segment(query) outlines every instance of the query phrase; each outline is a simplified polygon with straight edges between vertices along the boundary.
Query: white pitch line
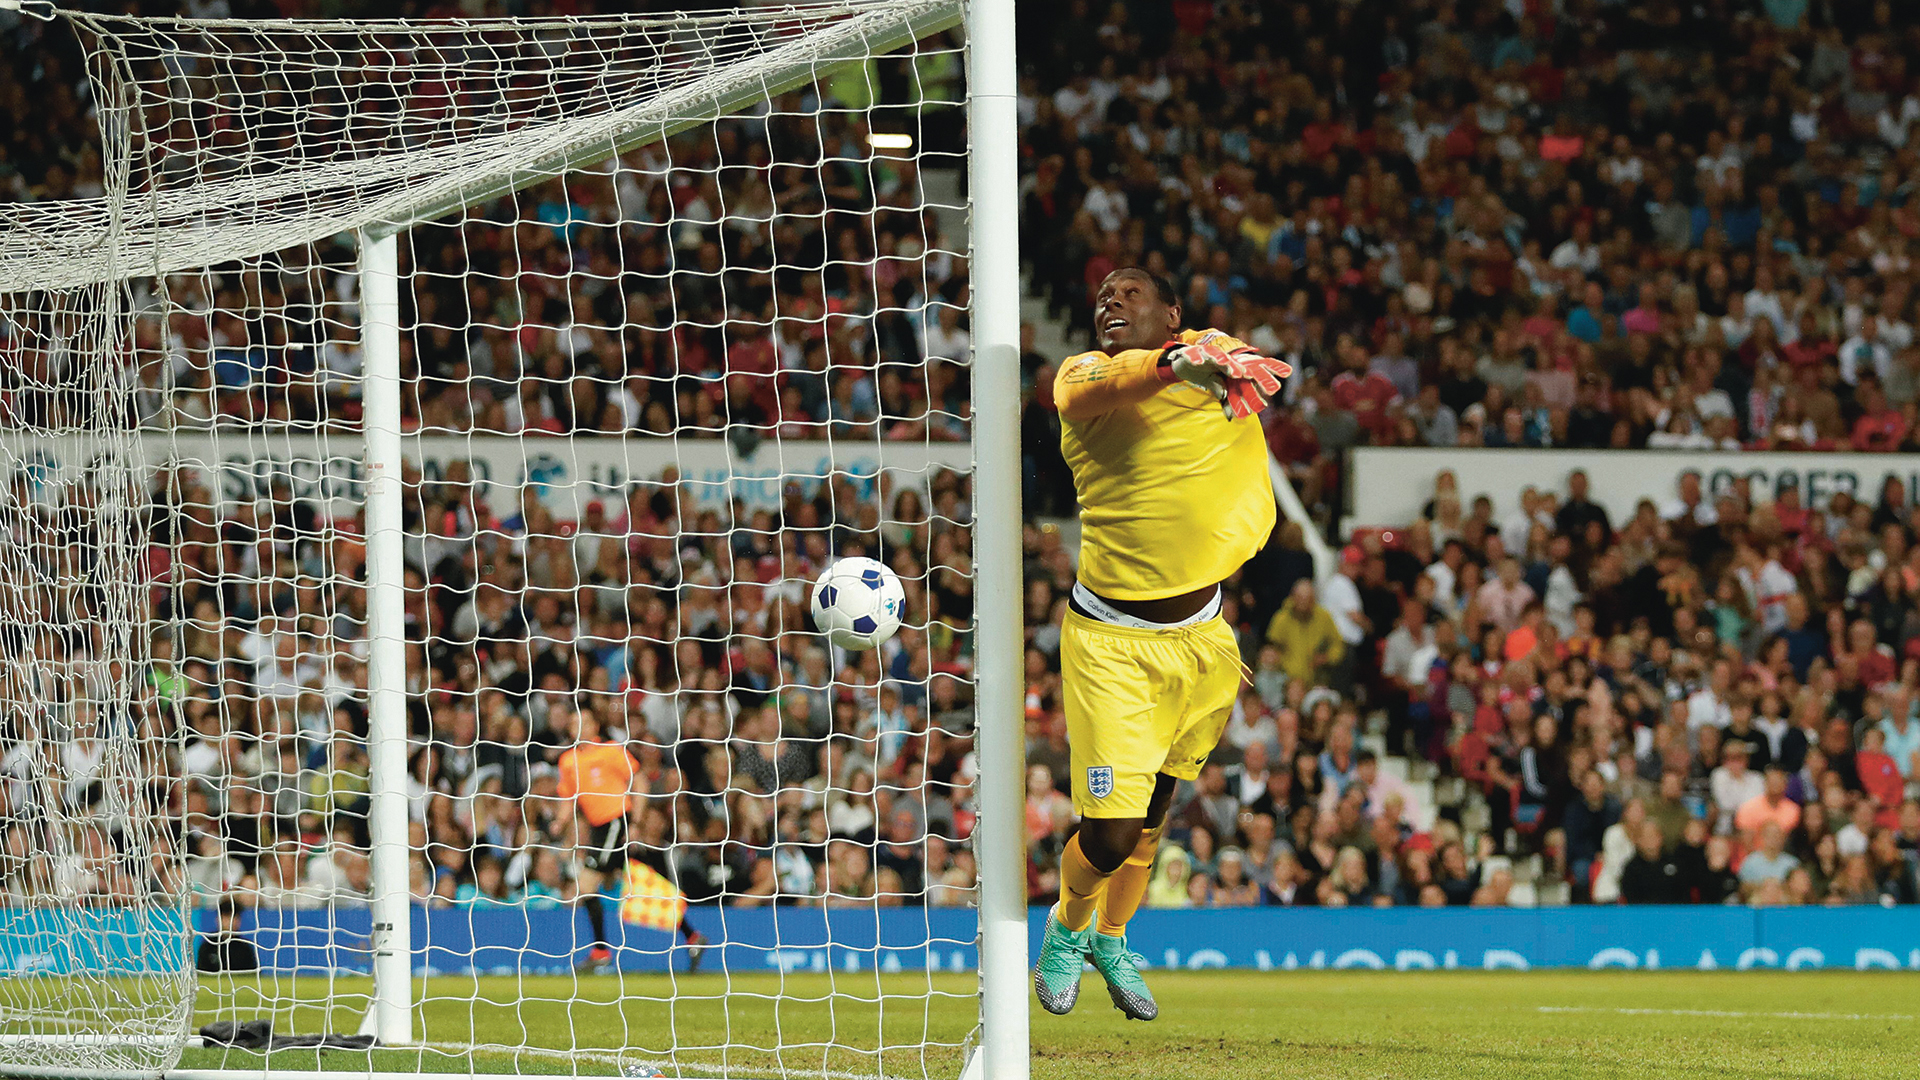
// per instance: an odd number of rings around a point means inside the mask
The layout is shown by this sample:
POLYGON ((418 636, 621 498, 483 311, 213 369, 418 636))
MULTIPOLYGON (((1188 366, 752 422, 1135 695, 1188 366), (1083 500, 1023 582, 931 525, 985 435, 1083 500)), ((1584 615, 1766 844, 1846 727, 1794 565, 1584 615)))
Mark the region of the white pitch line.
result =
POLYGON ((1624 1015, 1657 1015, 1695 1017, 1873 1021, 1884 1020, 1914 1020, 1916 1016, 1908 1014, 1827 1013, 1819 1012, 1774 1012, 1638 1008, 1613 1008, 1566 1006, 1539 1006, 1536 1011, 1544 1013, 1606 1013, 1624 1015))
POLYGON ((0 1025, 27 1025, 31 1027, 59 1026, 74 1028, 84 1028, 100 1026, 103 1021, 96 1019, 78 1018, 61 1015, 38 1015, 8 1012, 0 1015, 0 1025))

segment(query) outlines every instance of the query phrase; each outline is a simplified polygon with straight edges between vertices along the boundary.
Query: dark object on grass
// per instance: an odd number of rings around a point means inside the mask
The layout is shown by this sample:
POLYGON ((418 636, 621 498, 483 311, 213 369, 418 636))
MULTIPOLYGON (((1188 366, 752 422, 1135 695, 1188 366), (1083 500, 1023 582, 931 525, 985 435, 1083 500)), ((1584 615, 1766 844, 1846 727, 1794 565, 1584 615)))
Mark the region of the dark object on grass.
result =
POLYGON ((274 1035, 270 1019, 246 1021, 218 1021, 202 1027, 199 1032, 207 1046, 230 1046, 245 1050, 268 1051, 295 1048, 366 1050, 378 1044, 375 1036, 330 1034, 318 1035, 274 1035))

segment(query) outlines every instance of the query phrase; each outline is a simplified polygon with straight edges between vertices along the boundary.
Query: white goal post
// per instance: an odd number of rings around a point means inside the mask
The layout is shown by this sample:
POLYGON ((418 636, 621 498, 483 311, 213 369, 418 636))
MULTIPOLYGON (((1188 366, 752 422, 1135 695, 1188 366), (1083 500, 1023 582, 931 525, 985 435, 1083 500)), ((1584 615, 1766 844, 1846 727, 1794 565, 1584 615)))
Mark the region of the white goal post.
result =
POLYGON ((691 1076, 1028 1077, 1017 130, 1013 0, 862 0, 654 15, 435 20, 200 20, 102 15, 0 0, 82 43, 105 164, 97 198, 0 208, 0 581, 0 1073, 69 1078, 540 1073, 691 1076), (882 556, 908 584, 902 636, 868 655, 834 651, 796 619, 801 582, 851 552, 882 556), (340 1040, 257 1052, 208 1041, 210 1021, 270 1023, 274 1035, 340 1040), (629 785, 616 796, 594 787, 610 767, 629 785))

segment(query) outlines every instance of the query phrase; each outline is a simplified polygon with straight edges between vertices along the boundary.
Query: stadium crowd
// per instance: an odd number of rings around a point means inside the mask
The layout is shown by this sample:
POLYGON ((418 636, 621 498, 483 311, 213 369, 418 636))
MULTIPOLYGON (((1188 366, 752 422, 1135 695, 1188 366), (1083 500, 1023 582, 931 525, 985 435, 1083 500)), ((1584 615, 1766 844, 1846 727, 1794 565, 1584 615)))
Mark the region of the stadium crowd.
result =
MULTIPOLYGON (((1878 506, 1842 496, 1808 510, 1794 496, 1758 503, 1744 487, 1704 500, 1692 473, 1664 506, 1648 498, 1622 523, 1587 498, 1585 475, 1576 471, 1565 494, 1529 492, 1526 512, 1499 523, 1484 496, 1458 529, 1428 513, 1394 535, 1370 531, 1340 553, 1338 572, 1316 587, 1310 562, 1281 537, 1239 580, 1226 606, 1254 668, 1223 743, 1197 782, 1174 801, 1172 834, 1182 845, 1163 854, 1149 903, 1178 907, 1252 904, 1765 903, 1920 903, 1920 642, 1918 516, 1894 493, 1878 506), (1423 815, 1407 778, 1363 746, 1370 718, 1379 720, 1387 749, 1459 792, 1434 820, 1423 815)), ((1057 853, 1065 808, 1051 782, 1066 762, 1047 624, 1031 634, 1029 831, 1035 843, 1035 892, 1051 888, 1046 853, 1057 853)), ((1030 612, 1063 595, 1064 563, 1032 565, 1030 612)), ((1449 472, 1438 479, 1435 504, 1459 495, 1449 472)))
MULTIPOLYGON (((1912 10, 1890 2, 1408 3, 1061 5, 1063 21, 1031 33, 1022 101, 1026 166, 1022 224, 1038 297, 1085 334, 1092 288, 1115 266, 1144 265, 1174 281, 1190 324, 1223 327, 1295 366, 1284 404, 1266 414, 1270 447, 1323 521, 1337 520, 1344 450, 1356 446, 1913 450, 1920 379, 1912 284, 1920 88, 1907 64, 1920 27, 1912 10)), ((1897 481, 1871 501, 1761 503, 1749 492, 1656 491, 1626 520, 1610 520, 1575 476, 1564 491, 1529 494, 1514 520, 1448 474, 1419 522, 1354 540, 1318 588, 1298 538, 1283 535, 1239 577, 1231 604, 1255 675, 1215 762, 1175 804, 1180 849, 1164 851, 1150 904, 1520 902, 1912 902, 1920 859, 1920 808, 1908 798, 1920 732, 1910 493, 1897 481), (1377 724, 1390 754, 1440 781, 1441 819, 1417 829, 1407 774, 1362 748, 1377 724)), ((1029 829, 1038 852, 1058 849, 1063 755, 1042 623, 1034 631, 1029 829)), ((1028 509, 1064 514, 1073 504, 1046 392, 1054 358, 1030 357, 1038 391, 1028 407, 1028 509)), ((1030 566, 1030 619, 1057 604, 1071 567, 1059 554, 1030 566)), ((1034 864, 1034 895, 1053 889, 1044 853, 1034 864)))
MULTIPOLYGON (((410 481, 406 624, 414 892, 424 902, 488 907, 571 899, 579 826, 560 771, 586 714, 638 759, 630 850, 692 900, 733 902, 962 903, 972 894, 970 712, 965 702, 971 581, 966 572, 968 482, 950 471, 933 478, 928 495, 902 488, 883 527, 831 518, 828 494, 791 497, 782 511, 797 527, 728 529, 668 479, 632 485, 624 506, 589 504, 583 521, 559 521, 531 494, 524 513, 498 520, 465 480, 410 481), (834 651, 811 628, 804 585, 824 564, 830 535, 833 551, 886 553, 928 626, 907 628, 875 654, 834 651)), ((145 697, 151 723, 185 719, 183 806, 190 886, 210 902, 231 891, 265 902, 302 906, 365 901, 369 765, 366 749, 364 543, 349 529, 293 530, 246 514, 210 521, 217 496, 190 478, 155 490, 152 557, 167 563, 151 589, 164 629, 155 635, 145 697)), ((274 506, 291 516, 314 509, 286 492, 274 506)))
MULTIPOLYGON (((700 503, 671 468, 571 504, 542 502, 539 483, 488 483, 485 469, 462 457, 404 477, 411 868, 420 903, 546 906, 575 897, 583 831, 562 771, 585 712, 638 759, 630 853, 694 901, 966 904, 972 897, 970 479, 949 471, 786 484, 775 507, 700 503), (833 557, 883 556, 905 582, 914 623, 874 655, 834 651, 811 627, 805 586, 833 557)), ((508 438, 532 477, 536 436, 624 437, 636 459, 674 460, 673 439, 726 439, 743 455, 766 439, 933 443, 967 438, 966 266, 917 180, 920 157, 871 155, 858 105, 889 101, 919 120, 923 157, 953 150, 960 59, 944 37, 909 58, 844 68, 752 115, 708 125, 408 234, 403 257, 403 415, 408 431, 508 438)), ((23 471, 10 477, 6 516, 7 662, 14 699, 47 701, 45 712, 8 713, 0 803, 0 889, 26 901, 54 893, 117 902, 188 887, 203 903, 363 904, 369 884, 366 524, 360 505, 282 463, 238 473, 164 468, 149 484, 141 613, 93 587, 52 606, 30 598, 36 573, 60 581, 109 564, 93 508, 111 500, 82 477, 57 494, 23 471), (145 673, 130 708, 74 676, 112 648, 107 622, 151 618, 145 673), (41 641, 23 629, 43 618, 61 629, 41 641)), ((361 422, 361 353, 351 245, 329 239, 249 264, 137 284, 131 423, 209 438, 214 458, 253 452, 255 431, 313 434, 312 468, 361 422)), ((0 129, 0 199, 65 199, 101 194, 96 138, 78 45, 38 21, 0 14, 0 129)), ((0 401, 23 424, 66 424, 86 371, 60 365, 57 335, 20 305, 0 321, 0 401)), ((215 116, 183 113, 169 133, 218 140, 215 116)), ((287 88, 243 80, 220 88, 271 102, 287 88)))
MULTIPOLYGON (((1342 453, 1351 445, 1912 449, 1920 381, 1911 282, 1920 105, 1909 66, 1916 16, 1901 3, 1768 0, 1630 4, 1415 0, 1332 4, 1097 4, 1076 0, 1051 27, 1029 25, 1022 102, 1027 170, 1021 223, 1040 296, 1084 332, 1092 288, 1112 267, 1140 263, 1177 281, 1190 323, 1219 326, 1291 362, 1297 370, 1270 441, 1310 504, 1334 502, 1342 453)), ((1035 439, 1034 504, 1057 512, 1070 505, 1064 469, 1035 439)))
MULTIPOLYGON (((1329 524, 1337 514, 1342 452, 1353 445, 1913 449, 1920 381, 1911 284, 1920 92, 1907 68, 1915 15, 1894 3, 1815 2, 1156 4, 1070 1, 1023 22, 1023 242, 1040 296, 1084 332, 1090 287, 1116 266, 1140 263, 1175 281, 1191 323, 1221 325, 1295 365, 1284 402, 1266 416, 1270 446, 1329 524)), ((1919 900, 1920 808, 1907 796, 1920 748, 1920 526, 1902 490, 1815 506, 1684 486, 1615 521, 1588 499, 1578 476, 1507 521, 1448 476, 1419 522, 1354 540, 1322 583, 1291 524, 1230 585, 1226 608, 1254 674, 1216 759, 1178 798, 1149 905, 1639 902, 1874 903, 1919 900), (1435 822, 1420 818, 1403 762, 1454 793, 1435 822)), ((966 479, 939 473, 926 487, 789 489, 778 513, 697 506, 666 472, 563 520, 535 496, 502 508, 459 468, 409 479, 408 675, 416 894, 441 905, 551 904, 571 897, 575 834, 555 766, 584 710, 628 740, 648 792, 633 816, 637 853, 697 902, 966 903, 971 890, 970 501, 966 479), (833 652, 811 634, 795 582, 854 552, 881 553, 907 581, 914 624, 873 658, 833 652)), ((781 103, 774 120, 729 122, 616 170, 523 193, 524 228, 420 228, 409 239, 408 418, 423 432, 519 433, 964 439, 966 265, 918 203, 911 161, 850 169, 859 132, 828 112, 816 136, 807 91, 781 103), (777 205, 816 226, 792 237, 715 214, 777 205)), ((367 895, 363 524, 274 486, 249 504, 182 473, 153 485, 152 662, 131 725, 185 724, 185 751, 137 793, 78 783, 58 796, 104 818, 145 797, 178 819, 188 881, 79 846, 60 880, 110 900, 158 886, 292 904, 357 903, 367 895)), ((308 309, 319 317, 143 320, 142 420, 194 426, 355 423, 358 362, 349 297, 328 276, 300 266, 176 282, 183 307, 308 309)), ((1044 902, 1070 821, 1055 670, 1073 550, 1049 520, 1073 509, 1048 391, 1053 357, 1026 356, 1029 894, 1044 902)), ((55 46, 1 69, 0 187, 11 198, 83 197, 99 188, 78 56, 55 46)), ((33 890, 37 790, 23 773, 42 739, 61 738, 75 768, 105 760, 94 735, 67 719, 8 732, 7 888, 33 890)), ((9 60, 41 45, 36 23, 3 28, 9 60)), ((957 65, 919 76, 953 87, 957 65)))

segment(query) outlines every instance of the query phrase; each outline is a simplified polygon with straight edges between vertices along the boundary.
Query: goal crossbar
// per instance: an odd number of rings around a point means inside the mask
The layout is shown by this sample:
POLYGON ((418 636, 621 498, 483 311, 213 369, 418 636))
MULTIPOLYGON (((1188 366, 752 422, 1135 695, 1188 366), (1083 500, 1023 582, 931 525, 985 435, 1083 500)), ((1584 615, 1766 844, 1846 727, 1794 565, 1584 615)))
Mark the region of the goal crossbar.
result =
MULTIPOLYGON (((961 24, 966 11, 964 0, 904 0, 881 7, 850 8, 858 14, 796 36, 743 64, 718 67, 665 92, 608 110, 500 132, 459 143, 388 154, 344 164, 329 161, 276 172, 131 193, 120 221, 115 223, 109 198, 0 205, 0 293, 65 289, 173 272, 250 257, 350 231, 384 237, 737 113, 753 103, 795 90, 835 71, 961 24)), ((322 34, 355 24, 287 20, 256 22, 218 20, 204 26, 276 35, 322 34)), ((126 37, 128 26, 179 25, 183 20, 136 20, 64 11, 59 13, 106 41, 126 37)), ((461 20, 368 25, 362 32, 432 28, 466 29, 484 24, 461 20)))
POLYGON ((926 0, 868 14, 784 45, 765 56, 763 63, 745 71, 721 70, 664 99, 600 118, 597 132, 547 141, 557 144, 513 167, 446 190, 429 190, 406 199, 397 198, 381 217, 369 219, 367 229, 375 237, 436 218, 460 207, 492 199, 597 160, 657 141, 734 113, 757 101, 785 94, 847 64, 894 51, 914 41, 959 25, 966 11, 962 0, 926 0))

